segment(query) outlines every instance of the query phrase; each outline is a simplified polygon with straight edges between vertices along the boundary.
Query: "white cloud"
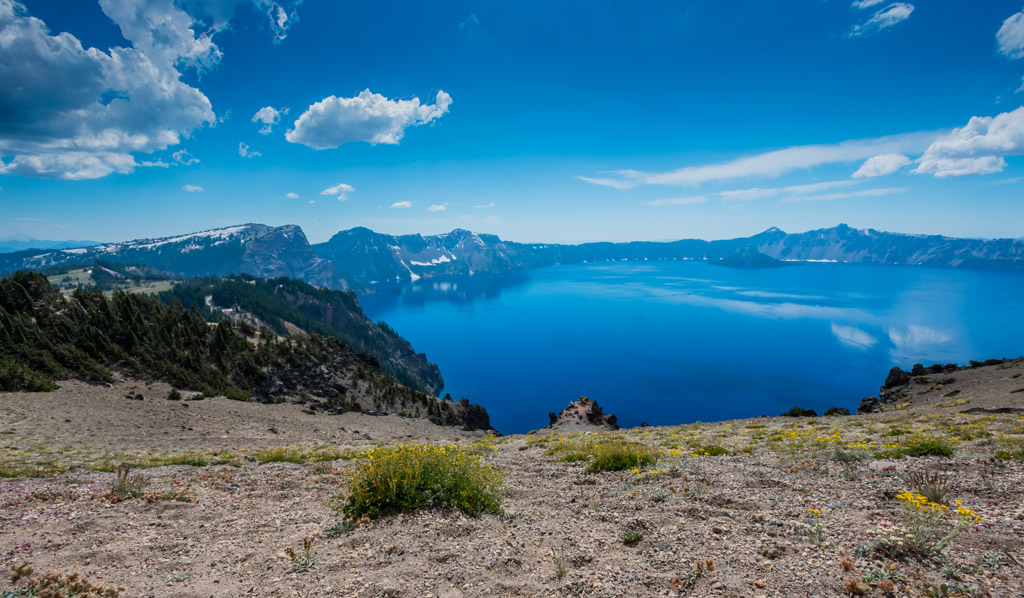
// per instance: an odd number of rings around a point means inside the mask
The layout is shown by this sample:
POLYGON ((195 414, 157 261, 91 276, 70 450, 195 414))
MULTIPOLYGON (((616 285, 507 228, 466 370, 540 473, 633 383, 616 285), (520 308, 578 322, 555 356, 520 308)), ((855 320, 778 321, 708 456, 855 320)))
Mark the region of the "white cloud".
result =
POLYGON ((299 194, 293 192, 289 192, 285 194, 285 198, 288 199, 298 199, 300 198, 299 194))
POLYGON ((851 37, 854 37, 877 32, 895 25, 909 18, 915 8, 912 4, 901 2, 896 2, 885 7, 874 13, 866 22, 861 25, 855 25, 850 34, 851 37))
MULTIPOLYGON (((182 81, 182 69, 194 69, 200 73, 217 65, 223 55, 212 39, 227 23, 242 0, 99 0, 100 8, 118 27, 129 44, 107 49, 85 48, 75 36, 65 32, 52 36, 44 21, 31 16, 19 0, 0 0, 0 102, 4 115, 0 127, 0 154, 11 158, 0 166, 0 174, 70 179, 74 180, 98 178, 114 173, 129 173, 140 166, 165 164, 159 160, 137 162, 133 154, 160 151, 179 143, 197 129, 217 122, 217 118, 206 95, 182 81)), ((270 10, 268 0, 251 0, 255 5, 270 10)), ((180 164, 192 164, 193 158, 174 158, 180 164)), ((290 6, 294 0, 280 0, 290 6)))
POLYGON ((818 201, 831 201, 848 198, 871 197, 879 197, 893 194, 904 193, 910 189, 906 187, 894 187, 890 188, 878 188, 847 192, 840 192, 816 195, 796 195, 785 198, 784 201, 791 202, 818 201))
POLYGON ((954 339, 951 335, 943 331, 924 326, 911 325, 904 329, 890 328, 888 331, 890 339, 894 345, 901 348, 911 346, 918 347, 945 343, 954 339))
POLYGON ((263 155, 259 152, 254 150, 250 150, 250 146, 249 146, 243 142, 239 142, 238 152, 239 156, 251 158, 263 155))
POLYGON ((276 109, 270 106, 265 106, 256 112, 250 121, 263 123, 264 125, 259 131, 260 134, 266 135, 271 133, 273 125, 278 124, 282 115, 287 115, 290 109, 286 108, 276 109))
POLYGON ((435 204, 430 206, 426 208, 427 211, 433 213, 439 212, 446 211, 447 203, 443 204, 435 204))
POLYGON ((938 136, 934 133, 913 133, 872 139, 850 140, 836 144, 795 146, 715 164, 686 167, 671 171, 650 173, 636 170, 620 170, 611 172, 616 178, 575 177, 586 182, 612 187, 623 190, 642 185, 667 185, 694 186, 708 182, 757 177, 775 178, 791 172, 834 163, 844 163, 864 160, 876 155, 888 153, 920 153, 938 136))
POLYGON ((1001 172, 1007 165, 1003 157, 1024 154, 1024 106, 1013 111, 1000 114, 994 117, 972 117, 964 127, 958 128, 934 141, 927 149, 918 161, 919 165, 913 172, 921 174, 932 174, 938 178, 1001 172))
POLYGON ((368 89, 351 98, 339 98, 333 95, 311 105, 294 123, 294 128, 286 132, 286 139, 293 143, 300 143, 315 149, 331 149, 350 142, 367 142, 373 144, 398 144, 402 138, 406 128, 430 123, 447 113, 452 102, 451 97, 443 91, 438 91, 434 104, 421 104, 418 98, 407 100, 391 100, 368 89))
POLYGON ((321 195, 337 195, 337 199, 340 201, 344 201, 348 199, 348 193, 354 192, 356 190, 351 185, 343 183, 339 183, 322 191, 321 190, 321 195))
POLYGON ((172 155, 173 160, 179 164, 187 166, 201 162, 196 158, 194 157, 187 151, 183 149, 175 152, 172 155))
POLYGON ((882 154, 870 158, 865 161, 858 170, 853 173, 852 177, 857 178, 870 178, 887 175, 896 172, 911 163, 910 159, 906 156, 902 154, 882 154))
POLYGON ((391 204, 390 208, 411 208, 413 204, 409 201, 399 201, 391 204))
POLYGON ((996 35, 997 42, 1001 53, 1013 59, 1024 58, 1024 12, 1018 12, 1005 20, 996 35))
POLYGON ((202 192, 203 190, 202 186, 187 184, 181 188, 185 191, 191 193, 198 192, 202 192))
POLYGON ((842 343, 855 348, 862 349, 870 348, 878 342, 876 338, 859 328, 839 325, 832 323, 831 328, 832 334, 842 343))
POLYGON ((310 206, 311 205, 315 204, 315 200, 312 200, 312 199, 307 202, 310 206))
POLYGON ((861 9, 865 9, 876 5, 881 3, 886 0, 856 0, 850 5, 854 8, 861 9))
POLYGON ((733 201, 748 201, 782 196, 801 197, 831 189, 847 187, 857 185, 863 182, 858 180, 839 180, 781 187, 761 188, 752 188, 728 190, 694 196, 655 200, 646 203, 655 206, 686 205, 705 202, 711 199, 718 199, 724 202, 733 201))
POLYGON ((705 196, 692 196, 690 197, 683 197, 664 199, 655 200, 647 202, 649 205, 661 207, 667 206, 688 205, 702 203, 706 203, 709 199, 705 196))
POLYGON ((488 204, 482 205, 478 205, 472 206, 476 209, 487 209, 495 207, 495 202, 491 202, 488 204))
POLYGON ((458 26, 460 29, 464 29, 471 28, 480 24, 480 20, 476 17, 475 13, 471 13, 464 21, 460 22, 458 26))

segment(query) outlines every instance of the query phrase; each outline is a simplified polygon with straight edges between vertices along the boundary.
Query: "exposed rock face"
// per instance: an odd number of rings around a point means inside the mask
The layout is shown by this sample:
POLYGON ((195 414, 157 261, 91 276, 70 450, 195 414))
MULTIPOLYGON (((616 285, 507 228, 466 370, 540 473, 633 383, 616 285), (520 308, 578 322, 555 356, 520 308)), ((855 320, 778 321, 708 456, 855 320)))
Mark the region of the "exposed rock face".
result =
POLYGON ((567 423, 571 423, 613 430, 619 429, 616 416, 612 414, 605 415, 599 405, 591 399, 585 396, 581 396, 578 400, 569 403, 557 416, 552 413, 548 415, 551 420, 549 427, 555 427, 567 423))

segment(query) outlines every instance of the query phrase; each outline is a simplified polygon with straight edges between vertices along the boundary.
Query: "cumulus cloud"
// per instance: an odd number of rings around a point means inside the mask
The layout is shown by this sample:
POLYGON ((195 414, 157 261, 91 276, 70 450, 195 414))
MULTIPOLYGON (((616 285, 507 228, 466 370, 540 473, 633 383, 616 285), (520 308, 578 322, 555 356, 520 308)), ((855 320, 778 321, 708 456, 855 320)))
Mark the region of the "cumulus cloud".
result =
POLYGON ((320 195, 336 195, 339 201, 346 201, 348 198, 348 193, 354 192, 356 190, 351 185, 343 183, 339 183, 322 191, 320 195))
POLYGON ((615 177, 575 177, 586 182, 624 190, 643 185, 667 185, 694 186, 708 182, 757 177, 775 178, 791 172, 834 163, 845 163, 864 160, 877 155, 889 153, 917 154, 924 150, 937 136, 933 133, 914 133, 879 138, 847 141, 836 144, 796 146, 745 157, 722 163, 686 167, 666 172, 647 172, 636 170, 618 170, 607 173, 615 177))
MULTIPOLYGON (((223 54, 211 38, 225 26, 242 0, 100 0, 100 8, 119 28, 130 47, 85 48, 77 38, 67 32, 52 36, 44 21, 31 16, 19 0, 0 0, 0 112, 0 155, 11 157, 0 165, 0 174, 72 179, 94 179, 114 173, 128 173, 143 165, 164 166, 162 160, 137 162, 133 154, 151 153, 175 146, 197 129, 218 122, 208 98, 199 90, 181 81, 183 68, 203 72, 216 66, 223 54), (220 17, 211 16, 215 7, 220 17)), ((176 163, 190 165, 195 158, 174 157, 176 163)), ((259 8, 268 3, 263 0, 250 0, 259 8)))
POLYGON ((263 155, 259 152, 254 150, 250 150, 250 146, 249 146, 243 142, 239 142, 238 151, 239 156, 244 157, 251 158, 263 155))
POLYGON ((849 36, 854 37, 874 33, 893 26, 909 18, 915 8, 912 4, 901 2, 896 2, 876 11, 865 23, 855 26, 849 36))
POLYGON ((901 154, 883 154, 869 158, 865 161, 858 170, 853 173, 853 178, 870 178, 882 176, 894 173, 911 163, 910 159, 906 156, 901 154))
POLYGON ((996 37, 1000 52, 1005 55, 1013 59, 1017 59, 1024 58, 1024 12, 1018 12, 1006 19, 998 31, 996 37))
POLYGON ((290 109, 286 108, 276 109, 270 106, 265 106, 256 112, 250 121, 255 122, 260 122, 264 125, 259 131, 260 134, 266 135, 271 133, 273 125, 278 124, 282 115, 287 115, 290 109))
POLYGON ((289 192, 285 194, 285 198, 288 199, 299 199, 300 197, 297 193, 291 192, 289 192))
POLYGON ((367 142, 373 144, 398 144, 408 127, 430 123, 447 113, 452 102, 451 96, 443 91, 438 91, 434 104, 421 104, 418 98, 407 100, 392 100, 366 89, 355 97, 339 98, 333 95, 311 105, 294 123, 294 128, 286 132, 286 139, 293 143, 299 143, 315 149, 331 149, 350 142, 367 142))
POLYGON ((187 184, 181 188, 185 191, 191 193, 198 192, 202 192, 203 190, 202 186, 187 184))
POLYGON ((447 204, 435 204, 426 208, 427 211, 433 213, 439 212, 446 211, 447 204))
POLYGON ((413 204, 409 201, 399 201, 391 204, 390 208, 411 208, 413 204))
POLYGON ((1000 172, 1007 166, 1004 157, 1024 154, 1024 106, 1013 111, 1000 114, 994 117, 972 117, 964 127, 958 128, 934 141, 922 155, 914 172, 921 174, 932 174, 938 178, 1000 172))

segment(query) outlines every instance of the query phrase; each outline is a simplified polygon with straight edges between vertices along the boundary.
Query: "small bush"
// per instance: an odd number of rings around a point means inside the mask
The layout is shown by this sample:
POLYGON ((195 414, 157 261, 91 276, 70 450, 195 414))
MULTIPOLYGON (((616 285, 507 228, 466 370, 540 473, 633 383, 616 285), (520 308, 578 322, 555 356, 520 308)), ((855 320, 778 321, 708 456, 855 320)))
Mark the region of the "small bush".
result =
POLYGON ((927 473, 923 472, 912 472, 907 476, 907 480, 912 490, 918 495, 922 495, 933 503, 940 504, 946 504, 945 496, 948 485, 948 477, 938 472, 927 473))
POLYGON ((142 474, 131 474, 132 466, 126 463, 119 466, 116 471, 116 478, 108 493, 108 497, 114 501, 132 498, 138 499, 145 497, 145 490, 150 481, 142 474))
POLYGON ((248 402, 252 400, 252 393, 238 389, 232 386, 225 389, 223 395, 228 399, 248 402))
POLYGON ((348 481, 348 497, 340 508, 348 520, 354 521, 364 516, 374 518, 427 508, 455 507, 472 517, 487 513, 501 513, 500 502, 504 490, 503 483, 504 473, 491 466, 481 464, 479 456, 468 455, 458 446, 435 446, 410 444, 372 450, 359 460, 348 481))
POLYGON ((548 454, 561 454, 561 460, 567 462, 576 462, 590 460, 586 472, 615 471, 621 471, 637 467, 641 467, 656 464, 658 457, 658 453, 646 444, 617 438, 604 438, 561 443, 548 450, 548 454))
POLYGON ((809 409, 805 409, 800 407, 794 407, 780 415, 790 417, 817 417, 817 413, 813 410, 809 409))
POLYGON ((913 442, 906 447, 899 450, 903 455, 919 457, 928 455, 941 456, 951 456, 953 452, 952 448, 946 444, 936 440, 928 439, 924 439, 913 442))
POLYGON ((176 388, 172 388, 167 396, 167 400, 178 401, 182 400, 182 396, 180 392, 176 388))
POLYGON ((629 546, 634 545, 641 541, 644 536, 642 532, 633 530, 624 532, 619 539, 622 544, 629 546))

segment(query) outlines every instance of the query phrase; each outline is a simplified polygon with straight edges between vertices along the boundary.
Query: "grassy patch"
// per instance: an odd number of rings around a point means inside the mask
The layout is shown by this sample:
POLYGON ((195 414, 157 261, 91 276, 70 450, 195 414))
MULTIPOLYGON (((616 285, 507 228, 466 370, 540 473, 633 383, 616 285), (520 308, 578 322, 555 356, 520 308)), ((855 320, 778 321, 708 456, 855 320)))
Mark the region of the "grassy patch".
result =
POLYGON ((343 504, 337 494, 332 502, 351 522, 363 517, 374 518, 427 508, 446 507, 457 508, 469 515, 476 516, 485 513, 501 513, 500 502, 504 489, 503 483, 504 473, 491 466, 481 464, 479 456, 469 455, 458 446, 437 446, 410 444, 372 450, 359 460, 348 481, 348 495, 343 504))
POLYGON ((561 442, 547 451, 548 454, 560 455, 560 460, 570 462, 591 461, 587 467, 587 472, 612 471, 619 471, 656 464, 658 457, 657 452, 644 443, 616 438, 601 438, 561 442))
POLYGON ((932 439, 921 439, 910 443, 905 446, 885 451, 875 456, 881 458, 898 458, 906 456, 920 457, 923 456, 952 456, 953 450, 948 444, 932 439))
POLYGON ((260 464, 279 462, 284 462, 300 464, 356 458, 357 454, 351 450, 331 448, 295 447, 281 447, 279 448, 259 450, 251 452, 252 458, 260 464))

